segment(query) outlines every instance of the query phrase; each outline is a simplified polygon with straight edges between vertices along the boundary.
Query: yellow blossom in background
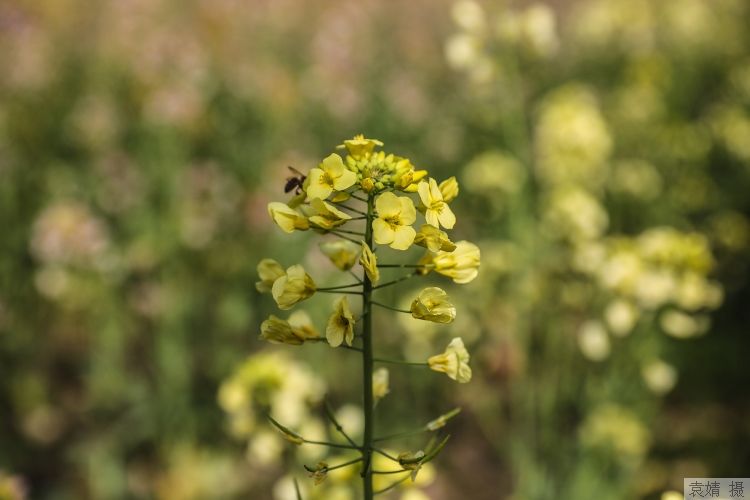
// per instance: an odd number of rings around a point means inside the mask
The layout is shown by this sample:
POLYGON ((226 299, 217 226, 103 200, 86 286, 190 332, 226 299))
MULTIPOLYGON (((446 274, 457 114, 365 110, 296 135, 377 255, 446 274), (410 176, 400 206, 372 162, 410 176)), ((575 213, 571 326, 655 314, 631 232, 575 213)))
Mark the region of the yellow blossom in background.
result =
POLYGON ((478 274, 478 268, 480 264, 480 249, 474 244, 467 241, 460 241, 456 243, 456 249, 451 252, 440 251, 434 254, 428 254, 419 261, 420 265, 426 266, 425 271, 433 270, 440 274, 452 278, 455 283, 462 284, 468 283, 475 279, 478 274))
POLYGON ((336 147, 339 149, 346 148, 349 154, 356 159, 358 159, 372 152, 376 146, 382 147, 384 143, 376 139, 370 139, 366 138, 361 134, 355 135, 353 139, 345 140, 343 144, 336 147))
POLYGON ((414 240, 414 244, 427 248, 432 252, 444 251, 451 252, 456 249, 456 245, 451 241, 446 233, 433 225, 427 224, 423 224, 420 228, 419 232, 417 232, 414 240))
POLYGON ((324 200, 335 190, 342 191, 354 185, 357 179, 356 174, 352 171, 347 169, 339 155, 334 153, 325 158, 319 167, 311 169, 308 178, 308 184, 306 190, 308 197, 312 199, 317 198, 324 200))
POLYGON ((581 351, 586 358, 590 360, 599 362, 604 360, 610 355, 611 349, 611 344, 606 331, 601 323, 595 320, 591 320, 584 323, 578 332, 578 344, 581 351))
POLYGON ((307 312, 302 310, 299 310, 292 313, 287 320, 291 327, 293 332, 298 336, 306 340, 309 339, 319 338, 320 334, 314 326, 312 320, 307 312))
POLYGON ((343 295, 335 304, 334 311, 330 317, 326 329, 326 337, 329 344, 333 347, 337 347, 345 341, 347 345, 351 346, 354 338, 354 328, 355 320, 350 309, 347 297, 343 295))
POLYGON ((678 376, 676 368, 672 365, 662 360, 657 359, 646 363, 642 366, 641 373, 644 381, 649 389, 656 394, 662 395, 667 393, 673 389, 677 382, 678 376))
POLYGON ((334 265, 339 269, 343 271, 351 269, 355 264, 360 254, 360 248, 357 244, 347 240, 336 240, 321 243, 319 246, 323 254, 327 256, 334 265))
POLYGON ((270 292, 274 282, 285 274, 282 266, 274 259, 266 258, 261 260, 257 266, 257 271, 261 281, 256 282, 256 289, 261 293, 265 293, 270 292))
POLYGON ((316 486, 324 482, 327 477, 328 471, 328 464, 324 461, 320 461, 313 470, 308 469, 309 475, 313 479, 316 486))
POLYGON ((458 196, 459 192, 459 187, 458 182, 455 176, 452 176, 447 179, 441 182, 438 186, 442 196, 444 202, 448 203, 454 200, 458 196))
MULTIPOLYGON (((418 186, 418 191, 421 201, 425 208, 425 218, 428 224, 438 227, 442 226, 448 229, 452 229, 454 227, 456 220, 455 216, 445 200, 443 199, 443 195, 437 183, 433 178, 428 181, 422 181, 418 186)), ((456 184, 456 195, 458 189, 456 184)))
POLYGON ((428 361, 429 368, 435 371, 445 373, 452 379, 460 383, 466 383, 470 381, 472 376, 472 372, 469 364, 470 356, 463 343, 461 337, 455 337, 448 345, 444 353, 430 357, 428 361))
POLYGON ((305 230, 309 229, 309 223, 306 217, 305 217, 296 210, 283 203, 277 202, 272 202, 268 204, 268 212, 276 224, 286 233, 291 233, 295 230, 305 230))
POLYGON ((371 281, 374 285, 380 280, 380 273, 377 264, 377 258, 367 244, 363 241, 361 242, 362 248, 360 259, 360 263, 371 281))
POLYGON ((299 302, 308 298, 314 294, 316 290, 316 286, 314 282, 301 265, 295 265, 288 268, 283 276, 277 279, 272 286, 272 295, 279 308, 283 310, 289 309, 299 302))
POLYGON ((449 301, 447 293, 442 289, 435 287, 428 287, 421 291, 418 296, 412 303, 410 309, 411 313, 414 318, 439 323, 450 323, 456 318, 456 307, 449 301))
POLYGON ((373 234, 375 242, 379 244, 386 244, 397 250, 405 250, 409 248, 414 240, 416 232, 411 226, 416 219, 416 210, 411 199, 407 197, 399 197, 387 191, 376 198, 375 203, 378 218, 373 221, 373 234))
POLYGON ((376 402, 386 396, 389 392, 389 372, 387 368, 382 367, 377 369, 373 372, 373 396, 376 402))
POLYGON ((291 326, 288 321, 283 320, 273 315, 272 315, 261 324, 261 338, 271 343, 277 344, 300 345, 304 343, 305 339, 304 335, 297 335, 302 332, 299 330, 295 331, 291 326))
POLYGON ((339 210, 332 205, 318 198, 311 199, 310 205, 316 213, 308 218, 308 221, 324 229, 331 229, 346 222, 346 221, 351 219, 351 216, 339 210))

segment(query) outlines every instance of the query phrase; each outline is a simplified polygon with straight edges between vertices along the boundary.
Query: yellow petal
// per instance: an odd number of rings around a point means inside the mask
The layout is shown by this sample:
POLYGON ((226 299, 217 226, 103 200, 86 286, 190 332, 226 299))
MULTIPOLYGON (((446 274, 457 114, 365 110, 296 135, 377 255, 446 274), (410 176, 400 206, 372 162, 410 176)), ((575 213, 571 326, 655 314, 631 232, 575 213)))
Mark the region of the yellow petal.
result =
POLYGON ((396 229, 395 229, 393 241, 390 245, 392 249, 401 250, 405 250, 409 248, 412 244, 416 235, 416 231, 410 226, 400 226, 396 229))
POLYGON ((442 226, 448 229, 452 229, 454 227, 456 220, 455 215, 447 204, 443 203, 442 208, 439 212, 437 217, 439 221, 442 226))
POLYGON ((373 233, 374 241, 379 244, 391 244, 394 240, 395 236, 395 232, 391 225, 381 219, 375 219, 373 222, 373 233))
POLYGON ((401 224, 406 225, 410 225, 414 223, 416 219, 416 210, 412 200, 407 197, 399 197, 400 207, 400 220, 401 224))
POLYGON ((313 198, 326 199, 333 191, 332 181, 327 173, 317 167, 310 170, 309 183, 306 190, 308 197, 313 198))
POLYGON ((402 205, 397 196, 390 192, 386 192, 378 196, 375 201, 376 210, 380 218, 397 217, 402 209, 402 205))

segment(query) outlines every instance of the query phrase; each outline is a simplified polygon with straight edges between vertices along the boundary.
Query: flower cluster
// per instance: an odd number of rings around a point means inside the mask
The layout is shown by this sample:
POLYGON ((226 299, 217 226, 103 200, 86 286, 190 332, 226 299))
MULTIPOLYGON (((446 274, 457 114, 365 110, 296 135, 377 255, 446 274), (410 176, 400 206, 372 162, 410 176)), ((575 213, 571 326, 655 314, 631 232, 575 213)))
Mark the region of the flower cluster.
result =
MULTIPOLYGON (((428 171, 415 168, 409 159, 375 150, 384 143, 358 135, 338 146, 346 155, 332 154, 295 181, 301 187, 288 203, 273 202, 268 205, 269 216, 286 233, 311 230, 336 238, 320 243, 320 249, 335 267, 354 276, 355 283, 322 287, 298 264, 287 267, 270 258, 261 260, 257 268, 259 279, 255 286, 260 293, 270 293, 280 309, 288 310, 320 293, 337 294, 323 334, 319 334, 306 312, 298 310, 286 319, 272 315, 261 324, 261 338, 275 344, 299 345, 326 341, 329 346, 362 352, 365 367, 364 388, 365 443, 352 447, 361 451, 365 481, 365 498, 372 498, 372 410, 375 404, 390 392, 388 369, 372 369, 373 362, 423 366, 446 375, 461 384, 471 380, 470 356, 461 338, 453 338, 444 352, 418 362, 385 359, 373 356, 372 317, 375 306, 410 315, 415 319, 440 324, 450 324, 456 319, 456 309, 446 291, 436 286, 425 287, 414 297, 408 311, 373 300, 378 290, 412 278, 421 279, 433 272, 452 279, 457 284, 469 283, 477 277, 481 250, 469 241, 452 241, 446 231, 454 228, 457 220, 450 204, 459 194, 459 186, 455 176, 439 181, 429 176, 428 171), (379 249, 384 246, 401 253, 418 245, 426 251, 411 264, 383 263, 379 249), (401 269, 408 273, 386 282, 382 274, 401 269), (362 309, 353 308, 349 301, 352 296, 362 296, 362 309)), ((413 476, 442 449, 443 444, 399 455, 396 465, 413 476)), ((322 462, 307 468, 316 484, 323 482, 334 466, 322 462)), ((308 442, 276 420, 271 421, 287 438, 298 444, 308 442)))

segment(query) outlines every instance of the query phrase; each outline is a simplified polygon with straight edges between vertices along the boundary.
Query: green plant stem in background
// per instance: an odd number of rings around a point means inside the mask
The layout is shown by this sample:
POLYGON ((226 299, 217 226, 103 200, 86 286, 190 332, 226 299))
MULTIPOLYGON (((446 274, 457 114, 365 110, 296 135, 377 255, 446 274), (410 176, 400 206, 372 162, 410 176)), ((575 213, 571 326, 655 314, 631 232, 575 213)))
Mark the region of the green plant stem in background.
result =
MULTIPOLYGON (((362 471, 364 500, 372 500, 374 496, 372 478, 372 466, 371 462, 374 431, 374 404, 372 375, 373 377, 373 364, 371 300, 373 287, 370 279, 365 272, 363 279, 363 299, 362 303, 363 319, 363 346, 362 350, 363 368, 363 393, 364 415, 364 434, 362 446, 363 467, 362 471)), ((372 216, 373 212, 373 198, 370 194, 367 199, 367 218, 365 230, 365 242, 371 249, 373 244, 372 216)))

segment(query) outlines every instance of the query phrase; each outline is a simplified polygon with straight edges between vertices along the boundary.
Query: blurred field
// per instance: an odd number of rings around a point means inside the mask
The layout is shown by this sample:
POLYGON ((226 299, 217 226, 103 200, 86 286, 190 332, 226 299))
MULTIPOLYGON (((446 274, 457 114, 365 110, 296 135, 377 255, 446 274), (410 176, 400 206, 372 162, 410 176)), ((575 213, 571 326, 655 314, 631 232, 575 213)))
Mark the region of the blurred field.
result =
MULTIPOLYGON (((266 214, 267 202, 282 199, 288 164, 307 172, 344 139, 363 132, 442 178, 455 174, 462 187, 452 209, 460 216, 455 239, 471 239, 483 250, 480 277, 465 288, 447 286, 461 313, 451 326, 401 322, 383 314, 375 328, 389 332, 387 348, 411 360, 433 354, 459 333, 472 353, 473 381, 461 386, 415 372, 391 370, 391 393, 378 406, 379 426, 400 429, 428 421, 455 405, 465 409, 450 425, 451 443, 415 485, 395 490, 389 499, 658 499, 668 490, 680 490, 683 477, 746 477, 750 468, 750 306, 750 4, 742 0, 585 0, 531 3, 418 0, 412 2, 255 0, 15 1, 0 4, 0 444, 0 499, 238 498, 294 500, 291 474, 301 479, 306 499, 356 499, 348 477, 337 475, 315 488, 300 465, 320 460, 319 450, 292 448, 257 415, 262 402, 311 435, 326 435, 319 401, 327 393, 347 426, 360 427, 357 358, 336 360, 314 346, 280 350, 257 339, 259 323, 276 308, 255 290, 256 264, 263 257, 306 263, 323 279, 333 271, 307 233, 284 237, 266 214)), ((403 287, 391 298, 408 302, 414 289, 403 287)))

